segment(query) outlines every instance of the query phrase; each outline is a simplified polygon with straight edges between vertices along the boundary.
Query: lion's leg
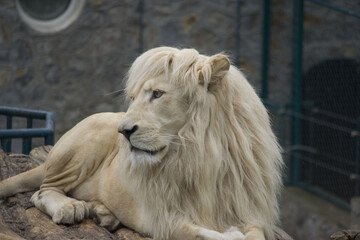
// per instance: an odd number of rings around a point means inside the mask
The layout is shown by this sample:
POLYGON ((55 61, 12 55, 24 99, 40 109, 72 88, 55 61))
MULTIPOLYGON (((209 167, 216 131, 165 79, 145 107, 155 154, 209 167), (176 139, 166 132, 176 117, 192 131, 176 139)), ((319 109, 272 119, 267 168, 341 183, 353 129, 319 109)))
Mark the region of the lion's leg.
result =
POLYGON ((212 230, 197 226, 193 224, 189 223, 184 223, 179 226, 175 231, 171 239, 175 239, 178 240, 182 239, 195 240, 241 240, 245 239, 243 234, 235 227, 231 227, 226 231, 222 233, 212 230))
POLYGON ((254 226, 250 226, 245 229, 245 240, 265 240, 265 237, 264 232, 261 228, 254 226))
POLYGON ((81 222, 85 218, 89 218, 89 209, 85 201, 81 201, 68 197, 62 192, 55 188, 53 189, 43 189, 35 192, 31 199, 31 201, 37 208, 51 216, 53 221, 58 224, 72 224, 77 222, 81 222))
POLYGON ((109 230, 110 231, 114 231, 120 226, 120 222, 110 210, 104 205, 100 202, 96 201, 91 201, 93 202, 88 202, 88 205, 90 209, 90 215, 97 224, 109 230))

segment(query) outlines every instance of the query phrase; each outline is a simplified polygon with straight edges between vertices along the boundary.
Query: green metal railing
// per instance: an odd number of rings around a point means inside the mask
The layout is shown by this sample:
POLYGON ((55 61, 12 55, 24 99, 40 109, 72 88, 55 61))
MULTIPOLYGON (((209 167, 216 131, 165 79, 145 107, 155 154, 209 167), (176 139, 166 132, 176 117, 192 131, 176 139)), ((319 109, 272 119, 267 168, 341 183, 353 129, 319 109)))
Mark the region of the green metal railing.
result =
POLYGON ((360 116, 357 120, 357 131, 353 133, 353 136, 356 137, 356 151, 355 170, 355 174, 353 178, 354 178, 356 182, 355 187, 355 196, 360 196, 360 116))
POLYGON ((262 59, 261 72, 262 84, 261 93, 260 95, 262 99, 268 99, 268 80, 269 64, 270 46, 269 48, 270 43, 271 25, 271 0, 264 0, 264 4, 263 25, 263 32, 262 53, 262 59))
MULTIPOLYGON (((293 97, 292 100, 294 112, 300 114, 302 105, 302 68, 303 46, 303 26, 304 4, 302 0, 294 0, 294 11, 293 34, 293 55, 292 88, 292 93, 293 97)), ((300 177, 300 152, 296 151, 293 156, 290 167, 291 171, 291 183, 296 185, 299 181, 300 177)), ((299 118, 292 116, 292 145, 299 145, 301 141, 301 121, 299 118)))
POLYGON ((354 11, 349 9, 343 8, 328 2, 321 0, 307 0, 307 1, 315 3, 319 5, 335 11, 351 16, 355 17, 360 18, 360 13, 354 11))
POLYGON ((51 112, 42 111, 25 109, 0 106, 0 115, 6 116, 6 129, 0 130, 1 148, 6 152, 11 152, 12 150, 11 144, 13 138, 20 138, 23 140, 22 145, 22 154, 28 154, 32 147, 32 138, 43 137, 45 145, 54 145, 54 127, 55 123, 54 118, 54 114, 51 112), (26 118, 26 128, 20 129, 13 129, 13 125, 12 123, 14 117, 26 118), (33 128, 33 119, 38 119, 45 120, 45 127, 41 128, 33 128))

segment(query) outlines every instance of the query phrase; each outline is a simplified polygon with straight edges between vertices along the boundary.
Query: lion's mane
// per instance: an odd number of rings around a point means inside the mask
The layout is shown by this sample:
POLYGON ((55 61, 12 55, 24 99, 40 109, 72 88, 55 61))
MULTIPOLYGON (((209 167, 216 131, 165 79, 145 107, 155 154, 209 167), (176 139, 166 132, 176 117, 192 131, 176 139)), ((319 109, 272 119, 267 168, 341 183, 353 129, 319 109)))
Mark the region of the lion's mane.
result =
POLYGON ((264 228, 267 239, 274 239, 272 229, 278 218, 278 196, 281 184, 281 174, 282 160, 279 146, 271 129, 268 113, 253 89, 238 69, 232 65, 223 79, 218 79, 212 74, 213 68, 210 61, 211 57, 201 55, 194 49, 180 49, 161 47, 146 52, 135 61, 129 72, 126 90, 134 92, 147 80, 163 74, 183 93, 184 101, 188 101, 188 121, 178 133, 179 149, 177 153, 154 166, 133 168, 130 166, 124 171, 132 180, 134 190, 139 198, 146 199, 145 203, 153 212, 152 218, 155 239, 170 235, 181 217, 188 219, 199 225, 223 232, 230 226, 244 227, 250 224, 264 228))

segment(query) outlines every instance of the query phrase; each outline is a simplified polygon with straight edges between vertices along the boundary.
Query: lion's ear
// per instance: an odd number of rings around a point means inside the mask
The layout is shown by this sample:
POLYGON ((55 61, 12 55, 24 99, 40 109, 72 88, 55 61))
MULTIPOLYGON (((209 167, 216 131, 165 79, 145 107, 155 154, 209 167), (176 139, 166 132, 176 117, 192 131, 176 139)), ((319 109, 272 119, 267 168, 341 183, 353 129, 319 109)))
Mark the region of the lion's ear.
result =
POLYGON ((225 55, 221 54, 216 54, 208 59, 200 70, 199 73, 199 83, 205 85, 203 86, 207 86, 208 90, 211 86, 211 85, 216 84, 222 80, 229 70, 230 66, 230 60, 225 55))

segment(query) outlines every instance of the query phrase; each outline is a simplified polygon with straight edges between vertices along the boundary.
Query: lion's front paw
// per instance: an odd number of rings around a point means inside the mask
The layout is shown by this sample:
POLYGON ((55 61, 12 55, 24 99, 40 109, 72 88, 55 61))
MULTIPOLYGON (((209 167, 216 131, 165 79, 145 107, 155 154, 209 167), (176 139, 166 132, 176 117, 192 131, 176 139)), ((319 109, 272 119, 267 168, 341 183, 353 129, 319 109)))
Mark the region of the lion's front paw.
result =
POLYGON ((231 240, 240 240, 245 239, 245 237, 243 233, 239 231, 239 229, 235 227, 230 227, 227 231, 223 233, 226 237, 226 239, 231 240))
POLYGON ((104 205, 100 204, 95 206, 92 213, 94 221, 99 225, 109 230, 109 231, 113 231, 117 229, 119 227, 120 223, 120 222, 104 205))
POLYGON ((89 210, 85 202, 83 201, 74 200, 72 201, 64 204, 56 209, 52 218, 53 221, 58 224, 73 224, 81 221, 89 216, 89 210))
POLYGON ((245 236, 235 227, 230 227, 226 232, 222 233, 217 232, 212 230, 204 229, 201 230, 199 236, 195 239, 204 240, 241 240, 245 239, 245 236))

